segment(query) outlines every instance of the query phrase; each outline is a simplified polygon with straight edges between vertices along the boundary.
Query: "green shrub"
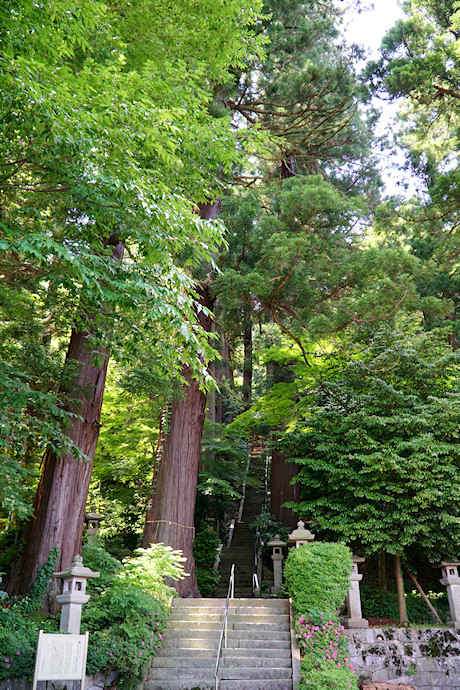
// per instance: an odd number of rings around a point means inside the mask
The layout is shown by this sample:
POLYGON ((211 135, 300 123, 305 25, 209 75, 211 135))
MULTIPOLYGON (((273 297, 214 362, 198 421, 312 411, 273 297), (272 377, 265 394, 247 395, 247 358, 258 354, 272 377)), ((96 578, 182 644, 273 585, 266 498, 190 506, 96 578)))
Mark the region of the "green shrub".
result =
MULTIPOLYGON (((182 554, 158 543, 149 549, 138 549, 133 557, 125 559, 123 565, 99 546, 88 544, 84 550, 87 566, 101 571, 101 579, 91 581, 92 597, 83 608, 81 631, 90 631, 87 665, 88 674, 110 670, 118 670, 121 674, 121 684, 125 687, 136 686, 142 678, 148 662, 160 646, 165 631, 170 597, 173 590, 164 583, 165 576, 177 579, 183 577, 182 554)), ((35 655, 39 628, 49 632, 58 632, 58 617, 45 618, 38 610, 49 581, 49 574, 55 570, 55 552, 40 570, 29 596, 14 600, 5 599, 0 604, 0 679, 19 677, 33 679, 35 655)))
POLYGON ((352 565, 350 550, 342 544, 326 543, 313 543, 290 549, 285 568, 285 581, 298 617, 296 626, 299 645, 302 654, 300 690, 315 688, 323 690, 348 690, 357 687, 348 656, 348 644, 336 614, 337 609, 342 606, 350 585, 350 577, 352 565))
POLYGON ((337 609, 342 606, 350 585, 350 577, 352 564, 350 551, 344 544, 328 543, 310 543, 290 550, 284 570, 284 577, 297 615, 305 615, 315 609, 319 609, 326 614, 335 615, 337 609))
POLYGON ((218 547, 220 546, 220 541, 217 533, 208 530, 204 530, 196 534, 193 546, 193 553, 196 565, 204 569, 212 569, 215 563, 217 554, 218 547))
MULTIPOLYGON (((363 584, 360 588, 362 607, 364 617, 383 618, 391 618, 395 620, 399 620, 399 612, 397 596, 396 592, 386 591, 363 584)), ((406 595, 406 604, 408 616, 411 623, 420 624, 428 624, 433 622, 433 617, 426 604, 418 593, 413 592, 406 595)), ((439 593, 432 599, 432 603, 442 617, 446 618, 449 607, 446 593, 439 593)))
POLYGON ((220 541, 217 533, 208 530, 204 530, 196 534, 193 547, 193 554, 195 559, 197 584, 201 595, 207 597, 212 596, 219 582, 220 577, 214 566, 220 541))
POLYGON ((273 540, 276 535, 279 535, 280 539, 284 541, 288 540, 290 529, 276 520, 275 516, 267 512, 263 512, 256 517, 256 519, 249 526, 258 533, 260 545, 264 548, 269 541, 273 540))
POLYGON ((200 592, 203 597, 211 597, 220 581, 220 575, 216 570, 212 569, 207 569, 201 568, 197 566, 195 571, 198 587, 200 592))

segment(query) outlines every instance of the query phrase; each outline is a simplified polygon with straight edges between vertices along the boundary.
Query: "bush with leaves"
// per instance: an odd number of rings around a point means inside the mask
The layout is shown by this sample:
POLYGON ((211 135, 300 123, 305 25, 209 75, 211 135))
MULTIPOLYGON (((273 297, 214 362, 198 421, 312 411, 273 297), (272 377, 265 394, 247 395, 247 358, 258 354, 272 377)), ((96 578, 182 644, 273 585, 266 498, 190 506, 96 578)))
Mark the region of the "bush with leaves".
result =
MULTIPOLYGON (((176 580, 184 578, 182 553, 160 544, 154 544, 148 549, 137 549, 132 557, 124 559, 122 564, 95 544, 85 546, 86 563, 91 567, 106 568, 103 584, 85 607, 82 618, 82 628, 90 632, 90 647, 88 651, 88 673, 94 673, 101 670, 117 669, 122 675, 122 684, 128 687, 137 683, 142 677, 147 663, 160 646, 166 625, 169 600, 175 591, 164 583, 165 576, 176 580)), ((95 582, 91 587, 98 588, 95 582)))
POLYGON ((250 525, 251 529, 255 530, 260 545, 263 549, 277 534, 281 540, 287 541, 291 530, 280 522, 276 520, 275 516, 265 511, 265 512, 260 513, 250 525))
POLYGON ((44 619, 41 612, 45 594, 50 584, 51 575, 55 570, 59 553, 57 548, 53 547, 46 562, 39 568, 36 578, 28 595, 21 597, 10 598, 3 596, 1 600, 0 615, 0 681, 7 678, 24 677, 32 679, 34 670, 35 656, 39 630, 42 629, 46 632, 57 632, 59 627, 56 617, 44 619))
MULTIPOLYGON (((160 647, 166 625, 170 598, 175 591, 164 583, 165 576, 176 580, 184 577, 181 553, 161 544, 155 544, 149 549, 138 549, 133 557, 125 559, 122 563, 106 552, 97 544, 87 544, 83 550, 86 566, 101 572, 101 577, 90 581, 87 587, 92 596, 83 609, 81 631, 90 631, 87 665, 87 672, 91 674, 115 669, 121 673, 121 684, 125 687, 135 686, 143 676, 147 663, 160 647)), ((0 617, 0 679, 19 677, 32 678, 39 629, 49 632, 58 632, 58 617, 44 618, 40 611, 44 596, 56 564, 57 550, 52 548, 48 561, 39 571, 35 582, 28 596, 17 599, 5 599, 1 602, 0 617)))
POLYGON ((213 568, 216 561, 217 553, 220 542, 218 535, 214 532, 208 530, 204 530, 196 534, 193 547, 193 553, 195 560, 197 581, 200 592, 203 596, 212 596, 220 580, 219 573, 213 568))
POLYGON ((298 619, 296 625, 299 645, 302 654, 300 690, 311 688, 346 690, 357 687, 347 653, 347 642, 336 614, 337 610, 343 603, 349 588, 352 565, 350 550, 344 544, 326 543, 313 543, 290 549, 284 570, 286 584, 298 619))

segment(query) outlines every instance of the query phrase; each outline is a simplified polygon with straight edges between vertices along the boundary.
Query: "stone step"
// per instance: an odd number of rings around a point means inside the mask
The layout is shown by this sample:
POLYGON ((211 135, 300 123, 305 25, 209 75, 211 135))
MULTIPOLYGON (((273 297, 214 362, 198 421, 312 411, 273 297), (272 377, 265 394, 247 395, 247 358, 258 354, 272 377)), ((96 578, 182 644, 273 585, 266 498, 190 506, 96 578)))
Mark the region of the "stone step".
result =
MULTIPOLYGON (((221 666, 219 672, 219 677, 223 680, 239 680, 284 679, 289 679, 293 676, 291 668, 253 668, 226 668, 221 666)), ((151 668, 149 672, 149 680, 158 680, 193 679, 197 685, 199 684, 198 677, 209 677, 210 673, 204 669, 199 669, 198 672, 193 668, 151 668)))
MULTIPOLYGON (((227 668, 245 668, 249 667, 280 668, 291 668, 291 659, 289 654, 283 652, 275 657, 268 650, 257 650, 257 657, 251 649, 251 655, 241 656, 234 653, 230 654, 224 653, 222 657, 221 666, 227 668), (261 651, 266 655, 260 655, 261 651)), ((181 653, 180 655, 174 655, 170 654, 166 656, 158 655, 155 659, 155 665, 150 668, 189 668, 191 664, 191 655, 181 653)), ((215 668, 217 656, 215 652, 211 657, 208 649, 207 656, 193 657, 193 668, 215 668)))
MULTIPOLYGON (((293 685, 292 680, 265 679, 263 680, 222 680, 219 685, 220 690, 293 690, 293 685)), ((179 688, 175 688, 172 686, 167 690, 179 690, 179 688)), ((207 690, 209 689, 202 686, 199 690, 207 690)), ((152 688, 152 690, 161 690, 157 689, 152 688)))
MULTIPOLYGON (((203 635, 200 636, 192 631, 188 635, 182 631, 180 633, 168 634, 163 640, 162 649, 171 648, 178 649, 211 650, 218 648, 220 636, 213 636, 207 637, 203 635)), ((290 639, 282 639, 274 638, 266 639, 258 637, 248 637, 246 634, 244 638, 235 637, 235 635, 229 633, 228 638, 228 649, 249 649, 253 650, 266 649, 271 649, 275 654, 277 649, 290 649, 290 639)))
MULTIPOLYGON (((275 625, 285 624, 289 625, 290 620, 289 615, 283 612, 273 612, 269 609, 266 610, 257 608, 250 610, 246 613, 246 608, 244 608, 245 613, 238 614, 229 612, 227 617, 228 625, 236 622, 243 623, 251 623, 255 625, 265 624, 277 624, 275 625)), ((201 622, 218 623, 222 624, 224 617, 224 613, 204 613, 187 610, 187 614, 185 617, 178 612, 170 614, 168 629, 175 627, 180 623, 184 623, 190 625, 200 624, 201 622)))
MULTIPOLYGON (((221 680, 219 686, 220 690, 293 690, 292 680, 275 680, 271 679, 257 680, 221 680)), ((198 690, 215 690, 215 680, 208 677, 206 678, 201 678, 199 684, 197 684, 197 679, 189 680, 178 680, 156 681, 150 680, 146 681, 145 686, 146 690, 198 690)))

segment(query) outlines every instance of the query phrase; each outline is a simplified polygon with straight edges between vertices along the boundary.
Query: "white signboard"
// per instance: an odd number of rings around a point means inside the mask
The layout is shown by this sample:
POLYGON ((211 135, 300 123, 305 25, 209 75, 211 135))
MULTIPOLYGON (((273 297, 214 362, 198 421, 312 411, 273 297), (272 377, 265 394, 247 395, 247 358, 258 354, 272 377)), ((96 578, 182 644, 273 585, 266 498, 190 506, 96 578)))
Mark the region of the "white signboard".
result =
POLYGON ((40 629, 38 640, 33 690, 36 690, 37 681, 48 680, 80 680, 84 689, 88 641, 88 632, 84 635, 78 635, 62 633, 58 634, 46 634, 40 629))

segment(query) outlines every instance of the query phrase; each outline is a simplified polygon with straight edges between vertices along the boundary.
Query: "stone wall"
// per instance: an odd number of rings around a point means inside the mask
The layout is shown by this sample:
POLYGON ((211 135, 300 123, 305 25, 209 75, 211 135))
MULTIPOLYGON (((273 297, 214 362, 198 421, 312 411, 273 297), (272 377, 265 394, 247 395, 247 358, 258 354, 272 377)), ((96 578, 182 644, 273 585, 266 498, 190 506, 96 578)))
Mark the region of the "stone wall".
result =
POLYGON ((375 628, 360 630, 346 630, 350 645, 350 659, 358 676, 365 681, 384 681, 388 683, 403 684, 414 687, 418 690, 460 690, 460 629, 432 628, 421 629, 409 628, 375 628))
MULTIPOLYGON (((106 673, 101 673, 91 676, 86 676, 85 683, 85 690, 106 690, 119 678, 119 673, 115 671, 111 671, 106 673)), ((81 686, 81 681, 71 681, 66 683, 55 681, 39 681, 37 684, 37 690, 62 690, 65 688, 68 690, 80 690, 81 686)), ((26 679, 14 678, 0 681, 0 690, 32 690, 33 682, 26 679)))

